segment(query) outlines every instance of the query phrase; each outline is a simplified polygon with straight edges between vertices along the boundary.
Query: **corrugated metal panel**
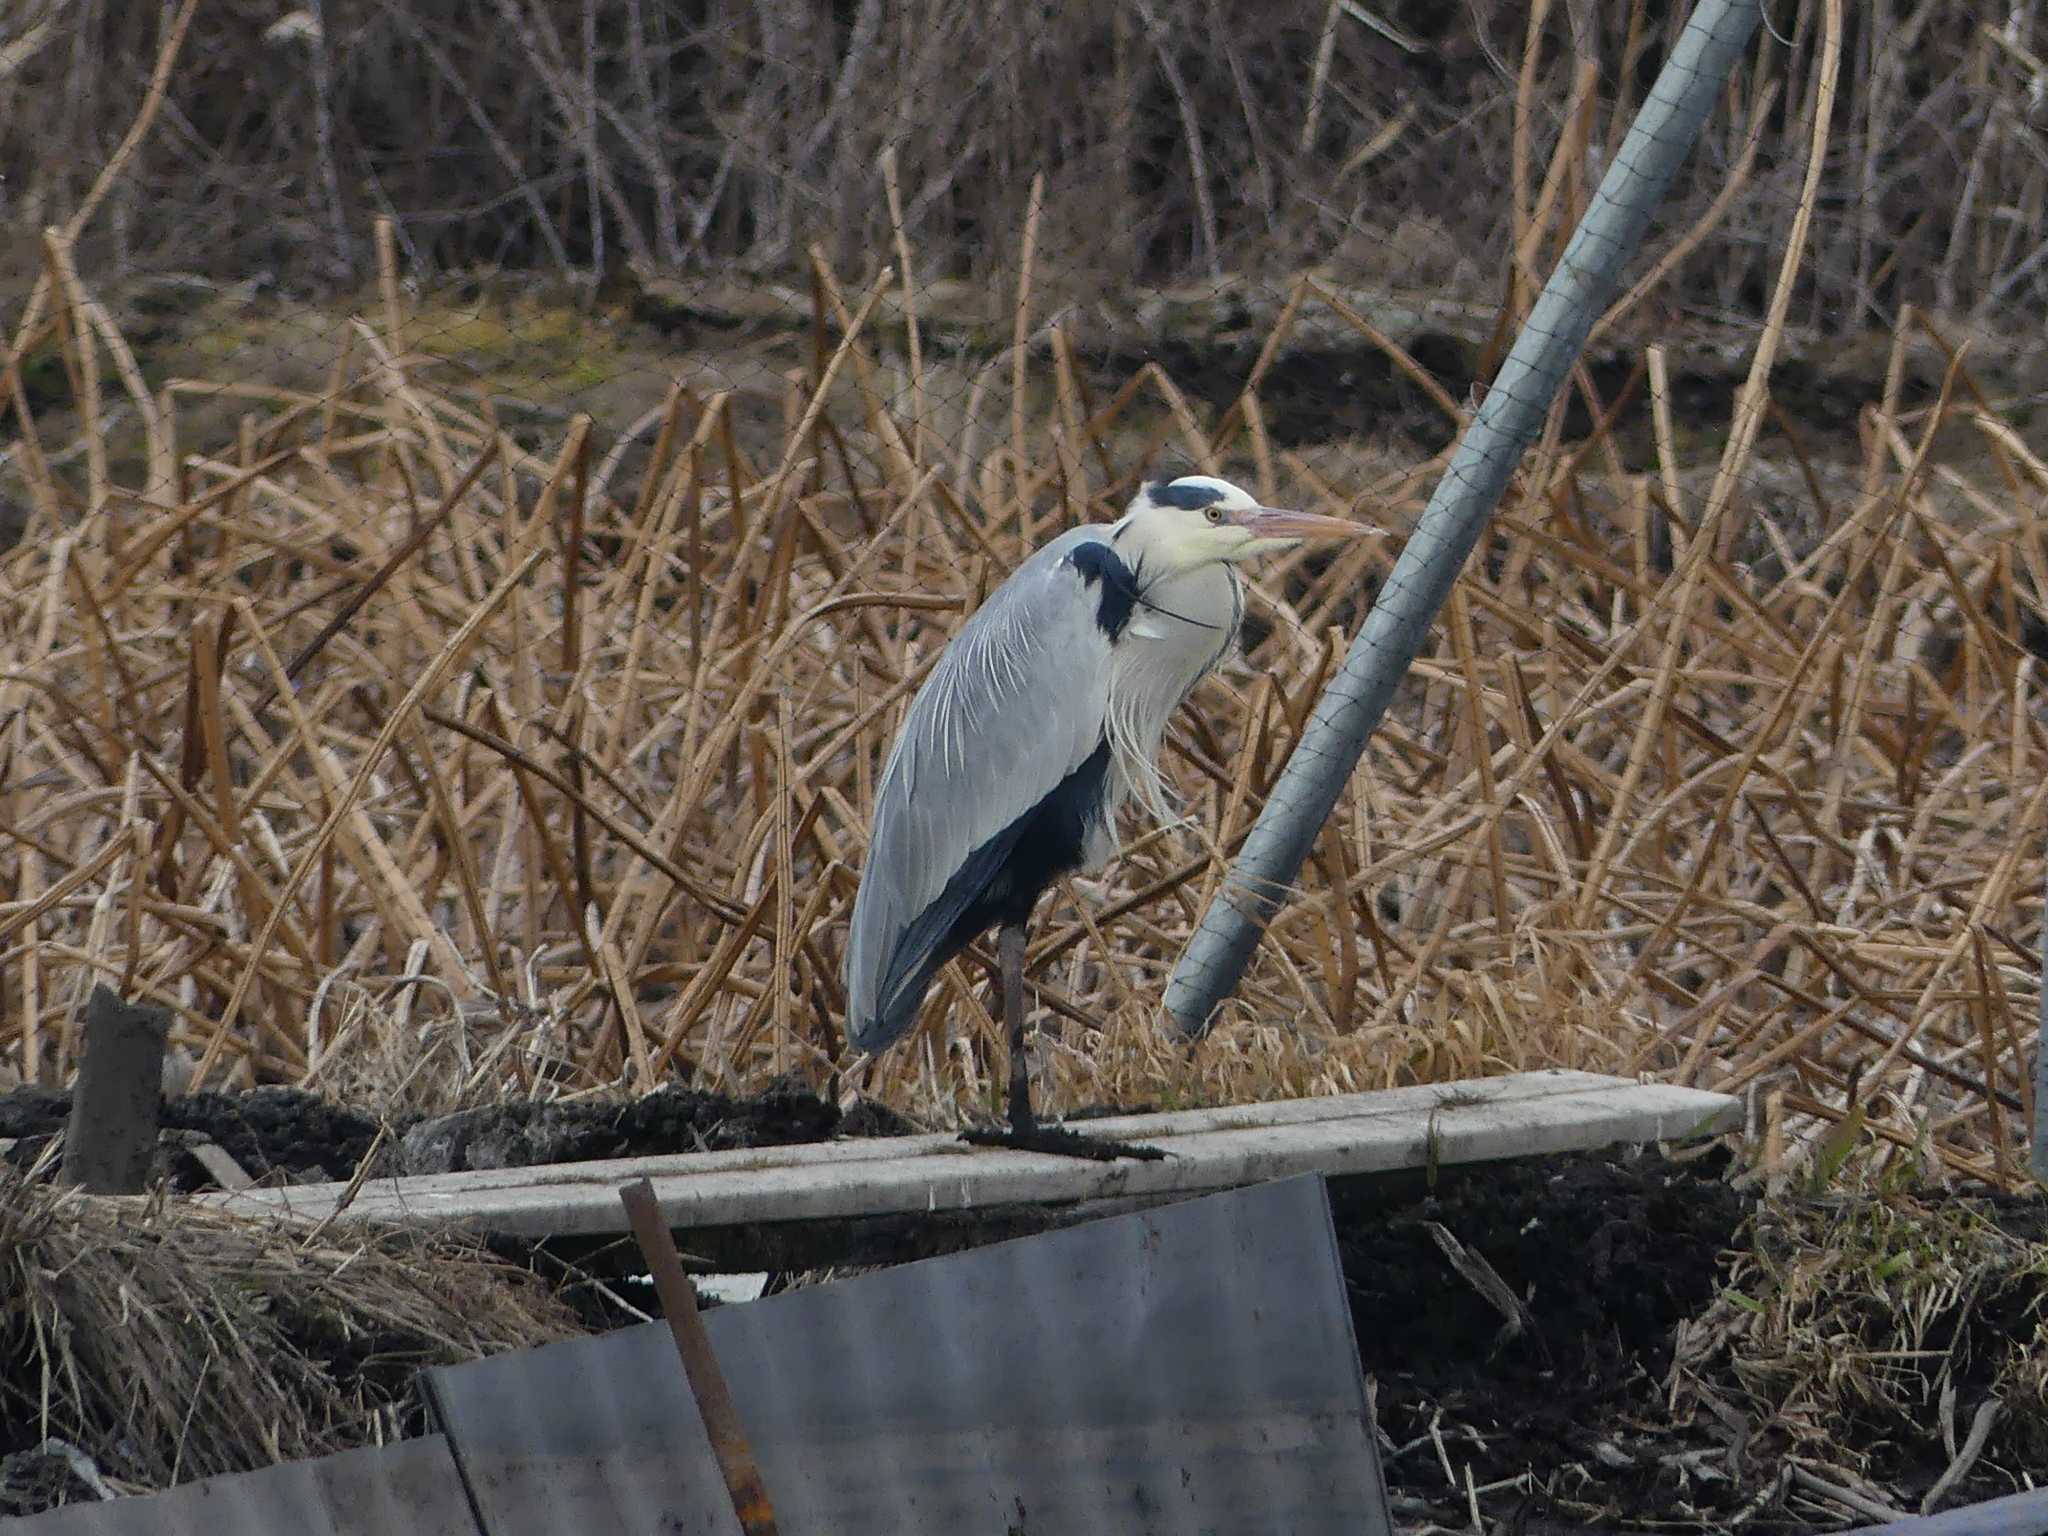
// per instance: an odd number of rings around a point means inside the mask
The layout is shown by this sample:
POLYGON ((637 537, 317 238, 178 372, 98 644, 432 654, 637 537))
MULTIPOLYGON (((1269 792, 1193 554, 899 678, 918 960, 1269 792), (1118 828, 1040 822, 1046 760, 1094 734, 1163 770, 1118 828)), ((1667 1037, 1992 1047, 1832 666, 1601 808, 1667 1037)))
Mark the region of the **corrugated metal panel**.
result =
POLYGON ((154 1495, 74 1505, 4 1525, 10 1536, 394 1536, 478 1536, 472 1511, 443 1436, 434 1435, 381 1448, 363 1449, 246 1474, 201 1480, 154 1495))
MULTIPOLYGON (((1309 1175, 1127 1215, 708 1313, 707 1325, 787 1536, 959 1536, 963 1532, 1246 1533, 1375 1533, 1390 1529, 1323 1179, 1309 1175)), ((490 1536, 549 1536, 583 1530, 667 1536, 733 1536, 737 1529, 664 1324, 429 1372, 430 1391, 490 1536)))
POLYGON ((1848 1536, 2041 1536, 2048 1531, 2048 1488, 2017 1493, 1923 1517, 1858 1528, 1848 1536))

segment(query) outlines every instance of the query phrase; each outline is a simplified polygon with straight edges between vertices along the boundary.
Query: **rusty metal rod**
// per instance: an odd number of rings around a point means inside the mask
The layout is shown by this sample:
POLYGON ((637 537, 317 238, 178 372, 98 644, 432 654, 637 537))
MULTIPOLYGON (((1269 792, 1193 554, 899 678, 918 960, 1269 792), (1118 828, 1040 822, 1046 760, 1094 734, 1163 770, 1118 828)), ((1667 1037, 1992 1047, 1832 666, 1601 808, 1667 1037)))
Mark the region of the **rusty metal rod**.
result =
POLYGON ((741 1530, 748 1536, 779 1536, 773 1508, 724 1377, 699 1314, 696 1290, 685 1270, 649 1180, 644 1177, 617 1190, 652 1278, 689 1386, 696 1401, 741 1530))

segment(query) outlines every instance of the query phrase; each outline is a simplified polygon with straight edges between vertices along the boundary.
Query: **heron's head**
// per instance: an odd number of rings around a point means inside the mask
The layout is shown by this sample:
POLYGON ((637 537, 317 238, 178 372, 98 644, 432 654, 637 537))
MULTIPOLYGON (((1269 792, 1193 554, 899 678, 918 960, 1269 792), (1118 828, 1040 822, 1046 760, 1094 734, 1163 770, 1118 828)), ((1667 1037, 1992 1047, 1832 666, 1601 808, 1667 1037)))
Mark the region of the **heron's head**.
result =
POLYGON ((1237 563, 1254 556, 1285 549, 1305 541, 1350 539, 1380 531, 1368 525, 1316 514, 1267 508, 1243 489, 1227 481, 1201 474, 1143 485, 1116 529, 1116 542, 1134 541, 1149 561, 1157 561, 1172 571, 1191 570, 1214 563, 1237 563))

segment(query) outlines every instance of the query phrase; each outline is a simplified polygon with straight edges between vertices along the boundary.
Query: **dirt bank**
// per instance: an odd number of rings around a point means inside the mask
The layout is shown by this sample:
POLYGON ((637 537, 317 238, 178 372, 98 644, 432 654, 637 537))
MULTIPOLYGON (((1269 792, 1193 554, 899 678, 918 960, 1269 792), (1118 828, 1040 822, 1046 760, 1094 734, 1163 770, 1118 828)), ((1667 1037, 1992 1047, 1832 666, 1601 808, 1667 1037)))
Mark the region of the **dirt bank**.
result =
MULTIPOLYGON (((1404 1520, 1467 1525, 1475 1496, 1484 1515, 1532 1532, 1639 1527, 1723 1529, 1742 1511, 1744 1530, 1812 1529, 1852 1518, 1790 1479, 1791 1456, 1766 1453, 1765 1424, 1742 1420, 1742 1371, 1696 1346, 1703 1320, 1728 1314, 1731 1265, 1763 1308, 1771 1298, 1758 1277, 1834 1259, 1807 1220, 1825 1201, 1763 1207, 1731 1178, 1723 1151, 1676 1161, 1651 1150, 1621 1149, 1335 1185, 1333 1206, 1363 1368, 1372 1385, 1390 1487, 1404 1520), (1719 1407, 1703 1408, 1702 1379, 1719 1407)), ((378 1167, 426 1172, 773 1144, 910 1129, 897 1116, 863 1107, 851 1114, 796 1088, 747 1101, 671 1088, 633 1103, 510 1104, 384 1128, 371 1115, 288 1089, 173 1098, 164 1117, 176 1140, 209 1137, 259 1179, 345 1178, 372 1149, 378 1167)), ((1926 1436, 1844 1446, 1842 1458, 1897 1500, 1916 1500, 1948 1464, 1931 1421, 1926 1436)), ((28 1088, 0 1097, 0 1134, 19 1165, 63 1122, 66 1095, 28 1088)), ((1984 1399, 2009 1363, 1978 1328, 1974 1350, 1949 1362, 1950 1379, 1964 1406, 1984 1399)), ((1972 1216, 2023 1244, 2048 1229, 2042 1202, 2003 1200, 1972 1216)), ((2010 1286, 1982 1290, 1980 1307, 2019 1346, 2036 1304, 2010 1286)), ((2012 1490, 2012 1476, 1989 1454, 1955 1497, 1986 1497, 2012 1490)), ((559 1253, 522 1248, 510 1255, 573 1290, 559 1253)), ((204 1173, 188 1154, 170 1151, 164 1169, 179 1188, 201 1188, 204 1173)), ((1924 1212, 1871 1200, 1900 1231, 1926 1229, 1924 1212)), ((607 1326, 625 1315, 582 1305, 586 1326, 607 1326)), ((1 1453, 34 1440, 15 1424, 1 1453)))

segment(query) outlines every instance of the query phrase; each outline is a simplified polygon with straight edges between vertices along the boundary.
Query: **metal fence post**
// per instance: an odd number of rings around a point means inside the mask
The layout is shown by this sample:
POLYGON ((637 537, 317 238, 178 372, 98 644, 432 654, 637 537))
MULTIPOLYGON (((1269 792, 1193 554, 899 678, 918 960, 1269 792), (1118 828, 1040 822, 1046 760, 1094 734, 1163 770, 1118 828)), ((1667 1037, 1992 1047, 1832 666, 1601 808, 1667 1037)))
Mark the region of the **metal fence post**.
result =
POLYGON ((1621 275, 1677 169, 1690 153, 1733 64, 1746 47, 1761 17, 1760 0, 1701 0, 1484 400, 1342 666, 1319 700, 1304 736, 1168 983, 1164 1006, 1179 1030, 1200 1034, 1238 981, 1266 923, 1278 908, 1529 443, 1534 440, 1593 323, 1615 297, 1621 275))

